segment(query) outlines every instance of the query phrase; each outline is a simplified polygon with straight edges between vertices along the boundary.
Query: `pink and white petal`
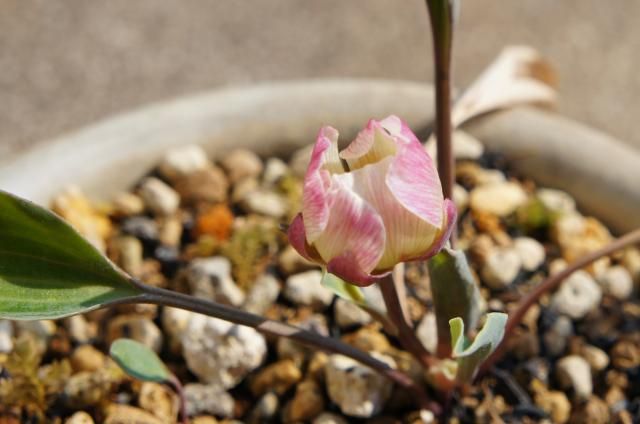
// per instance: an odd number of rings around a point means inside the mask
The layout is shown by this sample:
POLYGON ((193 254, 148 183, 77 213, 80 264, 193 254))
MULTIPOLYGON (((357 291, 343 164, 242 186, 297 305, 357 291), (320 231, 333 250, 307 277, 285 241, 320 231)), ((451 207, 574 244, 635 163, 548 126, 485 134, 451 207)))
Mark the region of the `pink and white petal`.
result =
POLYGON ((354 284, 361 287, 366 287, 376 282, 390 273, 388 272, 381 274, 371 274, 363 271, 354 260, 354 254, 351 252, 346 252, 341 255, 331 260, 327 266, 327 271, 341 278, 347 282, 354 284))
POLYGON ((287 231, 287 235, 290 243, 295 250, 306 259, 313 262, 324 264, 322 260, 315 249, 307 243, 303 218, 301 213, 298 213, 293 219, 287 231))
POLYGON ((391 270, 395 264, 422 256, 429 250, 440 230, 411 212, 403 206, 391 192, 386 182, 387 175, 394 158, 390 157, 380 162, 348 173, 332 177, 350 187, 379 213, 383 220, 386 236, 384 253, 375 269, 375 272, 385 272, 391 270))
POLYGON ((382 219, 373 207, 337 179, 337 177, 348 177, 349 173, 333 176, 331 187, 328 193, 328 200, 330 212, 330 217, 325 229, 313 243, 313 246, 321 257, 327 263, 347 252, 353 253, 352 258, 353 263, 365 273, 371 272, 376 266, 384 251, 385 245, 385 231, 382 219))
POLYGON ((325 230, 329 217, 328 201, 326 193, 330 185, 330 173, 334 171, 345 172, 338 156, 338 149, 337 145, 338 133, 334 128, 326 126, 320 130, 312 152, 310 161, 304 181, 302 205, 302 214, 304 219, 307 241, 311 243, 325 230))
POLYGON ((340 153, 340 157, 346 161, 351 170, 357 169, 369 164, 375 163, 385 158, 396 154, 396 144, 391 136, 385 130, 378 121, 370 120, 365 129, 359 132, 355 139, 340 153))
POLYGON ((419 218, 439 229, 443 226, 443 197, 441 183, 434 163, 418 140, 413 135, 413 139, 407 141, 399 138, 395 139, 399 144, 398 152, 390 166, 386 180, 386 184, 392 194, 403 207, 419 218))
POLYGON ((445 222, 445 226, 441 232, 429 251, 423 256, 417 259, 425 260, 434 256, 442 250, 450 238, 456 226, 457 220, 457 209, 454 202, 449 199, 444 199, 445 222))
POLYGON ((398 137, 407 142, 419 142, 418 138, 414 134, 406 123, 400 118, 394 115, 391 115, 381 121, 380 120, 380 124, 392 137, 398 137))

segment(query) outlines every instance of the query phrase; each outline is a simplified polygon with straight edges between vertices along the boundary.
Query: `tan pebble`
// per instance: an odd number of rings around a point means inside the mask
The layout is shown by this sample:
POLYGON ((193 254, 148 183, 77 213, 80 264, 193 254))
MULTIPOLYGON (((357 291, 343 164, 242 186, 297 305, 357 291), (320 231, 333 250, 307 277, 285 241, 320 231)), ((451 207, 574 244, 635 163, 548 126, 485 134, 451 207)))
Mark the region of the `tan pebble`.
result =
POLYGON ((191 421, 192 424, 218 424, 219 422, 215 417, 209 416, 200 416, 193 418, 191 421))
POLYGON ((260 371, 255 377, 251 383, 251 390, 255 396, 259 396, 263 394, 268 390, 273 390, 278 394, 282 394, 288 390, 291 386, 299 381, 303 377, 301 372, 292 359, 285 359, 268 366, 260 371))
POLYGON ((124 271, 136 277, 140 277, 142 271, 143 255, 143 247, 141 242, 137 238, 130 236, 123 236, 115 239, 113 243, 114 257, 117 264, 121 266, 124 271))
POLYGON ((94 422, 93 418, 87 413, 83 411, 79 411, 75 413, 65 421, 65 424, 93 424, 94 422))
POLYGON ((85 344, 76 348, 72 354, 70 360, 72 367, 75 372, 88 371, 96 371, 100 369, 104 366, 106 357, 103 353, 91 345, 85 344))
POLYGON ((131 338, 143 344, 157 352, 160 351, 162 344, 162 334, 154 322, 148 318, 131 314, 133 315, 122 315, 117 317, 109 322, 107 330, 107 339, 109 343, 113 342, 116 338, 126 337, 131 338))
POLYGON ((178 209, 180 202, 180 198, 177 192, 162 181, 154 177, 149 177, 142 182, 139 189, 139 193, 144 202, 147 209, 158 215, 165 216, 173 214, 178 209))
POLYGON ((322 390, 318 384, 313 380, 306 380, 297 385, 296 392, 288 407, 288 418, 292 421, 308 421, 314 418, 324 410, 325 402, 322 390))
POLYGON ((176 395, 169 388, 164 385, 152 382, 143 382, 138 397, 138 403, 141 408, 151 413, 167 424, 175 422, 177 417, 179 405, 179 401, 176 395))
POLYGON ((173 180, 207 168, 212 165, 208 158, 206 153, 200 145, 183 145, 169 150, 163 158, 158 168, 161 174, 169 180, 173 180))
POLYGON ((590 345, 586 345, 582 347, 581 354, 587 361, 591 367, 592 371, 597 372, 604 370, 609 364, 609 358, 606 352, 594 346, 590 345))
POLYGON ((179 246, 181 239, 183 231, 183 226, 180 217, 176 216, 171 216, 164 220, 161 225, 159 231, 159 239, 162 244, 167 246, 174 247, 179 246))
POLYGON ((563 424, 569 420, 571 412, 571 404, 567 397, 563 392, 557 391, 550 391, 542 393, 537 393, 535 396, 535 401, 536 405, 549 414, 553 423, 563 424))
POLYGON ((203 170, 198 171, 181 178, 176 181, 174 186, 176 190, 180 195, 183 201, 190 203, 203 202, 216 203, 226 201, 229 184, 223 171, 218 167, 211 167, 203 170))
POLYGON ((164 424, 164 422, 160 420, 153 415, 141 409, 126 405, 116 404, 112 404, 106 408, 106 418, 103 424, 164 424))
POLYGON ((123 217, 141 214, 144 210, 144 203, 142 199, 137 195, 132 193, 124 192, 115 196, 112 203, 113 209, 112 213, 117 216, 123 217))
POLYGON ((248 177, 257 177, 263 172, 263 164, 261 159, 252 151, 245 149, 237 149, 228 153, 221 163, 224 168, 227 172, 230 180, 233 183, 248 177))
POLYGON ((611 423, 609 409, 606 403, 596 396, 591 396, 587 401, 579 405, 572 415, 570 423, 580 424, 582 423, 597 424, 604 424, 611 423))
POLYGON ((527 201, 527 195, 523 189, 518 183, 512 182, 499 182, 480 186, 471 191, 470 196, 470 208, 475 211, 493 214, 500 217, 504 217, 513 213, 516 209, 527 201))

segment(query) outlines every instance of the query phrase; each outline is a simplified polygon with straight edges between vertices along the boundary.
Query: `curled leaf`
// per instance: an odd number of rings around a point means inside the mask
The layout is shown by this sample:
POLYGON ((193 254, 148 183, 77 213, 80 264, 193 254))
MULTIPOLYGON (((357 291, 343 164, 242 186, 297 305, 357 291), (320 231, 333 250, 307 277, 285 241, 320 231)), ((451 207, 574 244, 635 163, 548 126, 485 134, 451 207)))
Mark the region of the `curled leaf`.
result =
POLYGON ((507 314, 501 313, 489 313, 485 323, 481 330, 470 345, 468 339, 464 336, 465 328, 463 321, 459 316, 449 321, 451 335, 452 347, 452 356, 458 363, 456 378, 460 383, 470 383, 475 376, 478 368, 482 363, 495 349, 503 338, 507 319, 507 314))

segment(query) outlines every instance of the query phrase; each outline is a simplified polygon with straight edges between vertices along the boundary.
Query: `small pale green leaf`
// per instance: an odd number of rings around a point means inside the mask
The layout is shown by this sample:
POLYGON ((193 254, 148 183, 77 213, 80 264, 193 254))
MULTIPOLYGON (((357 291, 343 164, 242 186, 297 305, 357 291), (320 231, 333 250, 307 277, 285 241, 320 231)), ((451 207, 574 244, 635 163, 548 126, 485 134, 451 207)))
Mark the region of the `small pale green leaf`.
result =
POLYGON ((365 295, 359 287, 345 281, 333 274, 325 272, 322 279, 322 284, 327 288, 333 291, 338 296, 344 299, 360 305, 365 303, 365 295))
POLYGON ((458 361, 458 368, 456 378, 460 383, 470 383, 474 377, 478 368, 482 363, 495 349, 501 341, 504 335, 505 327, 507 320, 507 314, 501 313, 489 313, 484 325, 471 344, 464 334, 464 322, 459 316, 450 321, 450 329, 452 344, 452 357, 458 361))
POLYGON ((172 375, 165 365, 153 350, 138 342, 130 339, 122 338, 112 342, 110 349, 110 355, 121 368, 129 375, 139 380, 153 382, 166 382, 172 380, 172 375))
POLYGON ((60 318, 95 309, 139 295, 140 291, 130 283, 127 276, 115 266, 65 222, 53 213, 37 205, 0 190, 0 318, 24 320, 60 318))
POLYGON ((464 252, 446 248, 428 261, 428 266, 431 284, 431 288, 436 317, 438 339, 450 346, 449 335, 449 321, 456 317, 462 317, 468 332, 475 330, 481 313, 481 298, 478 287, 469 266, 464 252))

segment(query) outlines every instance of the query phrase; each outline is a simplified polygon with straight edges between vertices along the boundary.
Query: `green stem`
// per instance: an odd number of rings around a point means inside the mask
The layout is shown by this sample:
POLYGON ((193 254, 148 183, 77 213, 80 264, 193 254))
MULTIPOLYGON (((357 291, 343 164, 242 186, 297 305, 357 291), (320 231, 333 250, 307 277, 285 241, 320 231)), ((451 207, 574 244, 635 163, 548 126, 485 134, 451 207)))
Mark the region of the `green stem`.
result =
MULTIPOLYGON (((455 181, 455 165, 452 148, 451 97, 451 59, 453 28, 453 11, 449 0, 426 0, 431 22, 434 58, 435 102, 435 133, 437 145, 437 164, 439 176, 442 183, 444 198, 453 199, 453 188, 455 181)), ((455 241, 455 234, 451 237, 452 247, 455 241)))
POLYGON ((327 352, 341 354, 351 358, 373 369, 413 393, 421 407, 429 409, 438 414, 440 409, 438 405, 430 401, 424 389, 405 374, 392 368, 387 364, 358 349, 333 338, 325 337, 319 335, 282 322, 275 321, 228 306, 172 291, 147 285, 133 278, 131 282, 143 293, 131 300, 136 303, 147 303, 173 307, 191 311, 253 328, 265 334, 288 338, 304 345, 319 349, 327 352))
POLYGON ((555 289, 568 277, 576 271, 590 264, 599 259, 627 246, 640 243, 640 229, 636 229, 602 248, 582 257, 576 261, 570 264, 563 270, 550 276, 523 298, 517 306, 515 311, 509 315, 509 318, 505 327, 505 333, 502 341, 497 348, 482 365, 478 374, 481 375, 487 372, 506 352, 506 342, 513 334, 516 327, 518 327, 524 317, 531 306, 538 302, 543 295, 555 289))

